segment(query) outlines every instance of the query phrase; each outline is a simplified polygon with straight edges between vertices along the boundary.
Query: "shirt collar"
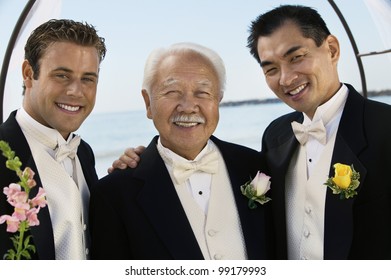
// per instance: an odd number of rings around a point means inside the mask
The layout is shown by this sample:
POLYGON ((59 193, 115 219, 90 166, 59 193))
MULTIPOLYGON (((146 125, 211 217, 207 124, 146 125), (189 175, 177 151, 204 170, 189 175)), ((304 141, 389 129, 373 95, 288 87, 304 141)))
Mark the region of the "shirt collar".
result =
POLYGON ((42 139, 45 139, 44 144, 48 146, 53 149, 58 145, 56 144, 62 144, 71 140, 73 136, 71 133, 66 141, 62 136, 57 130, 43 125, 30 116, 22 106, 20 109, 18 109, 16 117, 20 126, 21 126, 22 130, 28 130, 32 136, 41 142, 43 142, 42 139))
POLYGON ((180 161, 189 162, 195 162, 202 158, 204 155, 215 149, 215 145, 210 139, 208 140, 206 145, 196 157, 194 160, 188 160, 179 155, 175 153, 169 149, 163 146, 161 142, 159 136, 157 146, 158 144, 158 150, 163 153, 164 153, 164 156, 172 160, 172 162, 180 161))
POLYGON ((303 123, 304 125, 308 125, 320 119, 322 119, 323 122, 326 127, 327 125, 333 117, 345 103, 347 98, 348 93, 348 89, 345 84, 342 84, 339 90, 335 93, 333 97, 331 98, 326 102, 318 107, 315 112, 314 116, 312 120, 304 113, 303 112, 304 119, 303 123))

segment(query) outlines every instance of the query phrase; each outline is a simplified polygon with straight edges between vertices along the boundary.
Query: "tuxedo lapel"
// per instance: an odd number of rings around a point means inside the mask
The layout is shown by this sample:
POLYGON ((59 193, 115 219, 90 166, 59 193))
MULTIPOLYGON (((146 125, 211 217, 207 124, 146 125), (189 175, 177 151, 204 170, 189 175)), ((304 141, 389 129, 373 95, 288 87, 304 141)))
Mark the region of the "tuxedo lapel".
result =
POLYGON ((80 161, 80 162, 85 179, 88 186, 90 188, 95 185, 98 179, 97 173, 96 173, 94 156, 93 152, 89 146, 82 140, 78 148, 77 154, 80 161))
POLYGON ((138 202, 171 255, 173 259, 204 259, 197 242, 171 179, 166 167, 157 150, 156 145, 156 136, 142 155, 142 161, 140 161, 139 168, 134 172, 134 176, 145 182, 138 198, 138 202))
MULTIPOLYGON (((365 181, 366 169, 359 160, 357 156, 367 144, 363 128, 363 109, 364 103, 362 98, 353 88, 349 86, 349 94, 341 119, 337 134, 331 163, 329 176, 334 177, 334 171, 333 164, 340 163, 354 166, 355 170, 360 173, 360 182, 365 181), (352 116, 356 116, 356 119, 352 119, 352 116)), ((324 259, 347 259, 352 241, 353 231, 353 205, 355 198, 344 199, 340 199, 338 195, 333 194, 332 190, 328 189, 326 197, 325 222, 324 245, 324 259)), ((356 191, 360 192, 360 185, 356 191)))

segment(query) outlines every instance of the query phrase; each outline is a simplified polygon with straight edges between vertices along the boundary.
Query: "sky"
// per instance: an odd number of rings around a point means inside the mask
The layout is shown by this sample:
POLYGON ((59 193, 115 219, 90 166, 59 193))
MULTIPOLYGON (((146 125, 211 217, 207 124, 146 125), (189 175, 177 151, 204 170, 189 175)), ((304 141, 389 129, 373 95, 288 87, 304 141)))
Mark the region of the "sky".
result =
MULTIPOLYGON (((328 1, 324 0, 301 1, 251 0, 161 0, 93 0, 39 0, 44 2, 36 13, 46 13, 46 17, 65 18, 88 22, 96 27, 100 36, 105 38, 108 51, 105 59, 102 63, 95 108, 93 114, 133 110, 144 110, 141 88, 144 64, 149 53, 155 48, 168 46, 174 43, 189 41, 205 45, 217 51, 225 62, 227 73, 227 85, 223 101, 236 101, 250 99, 262 99, 275 97, 266 84, 261 69, 246 47, 249 25, 258 15, 282 4, 300 4, 315 7, 325 20, 331 32, 339 38, 341 47, 341 56, 339 64, 340 80, 352 84, 361 92, 361 81, 356 59, 347 35, 337 15, 328 1)), ((361 53, 391 49, 391 18, 382 22, 380 14, 373 17, 366 3, 385 2, 390 5, 391 0, 339 0, 335 1, 349 25, 361 53)), ((34 15, 18 42, 8 73, 4 101, 4 119, 8 116, 9 112, 20 107, 22 100, 21 94, 22 88, 21 67, 24 43, 30 31, 40 23, 34 15)), ((391 54, 362 57, 368 90, 382 90, 391 88, 390 70, 391 66, 391 54)), ((9 38, 16 22, 27 1, 0 0, 0 64, 4 55, 9 38)))

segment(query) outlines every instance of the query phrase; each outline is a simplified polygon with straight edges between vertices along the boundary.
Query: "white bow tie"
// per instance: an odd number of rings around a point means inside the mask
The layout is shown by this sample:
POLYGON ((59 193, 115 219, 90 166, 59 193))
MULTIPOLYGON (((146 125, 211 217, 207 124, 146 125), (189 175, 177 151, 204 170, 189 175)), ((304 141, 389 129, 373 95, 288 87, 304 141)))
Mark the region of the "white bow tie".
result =
POLYGON ((212 174, 217 173, 218 169, 218 155, 216 151, 214 151, 209 153, 204 156, 199 160, 194 162, 175 162, 177 161, 172 162, 173 170, 173 176, 176 182, 180 184, 187 180, 195 171, 200 171, 212 174))
POLYGON ((313 136, 315 138, 321 143, 325 145, 327 140, 326 133, 326 129, 324 125, 322 120, 321 119, 319 120, 314 122, 310 125, 306 126, 302 124, 295 121, 291 123, 293 131, 295 135, 295 136, 300 143, 302 145, 303 145, 307 142, 309 135, 313 136))
POLYGON ((71 159, 75 158, 77 151, 79 145, 81 140, 80 136, 76 135, 78 136, 73 137, 69 143, 65 143, 58 146, 55 154, 55 158, 57 162, 59 162, 63 161, 66 157, 70 157, 71 159))

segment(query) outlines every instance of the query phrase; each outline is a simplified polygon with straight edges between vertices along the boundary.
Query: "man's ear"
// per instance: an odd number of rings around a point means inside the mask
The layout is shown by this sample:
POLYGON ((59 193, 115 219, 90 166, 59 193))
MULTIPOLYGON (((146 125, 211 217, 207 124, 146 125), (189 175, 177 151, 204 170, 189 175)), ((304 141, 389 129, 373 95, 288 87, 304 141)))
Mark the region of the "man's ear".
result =
POLYGON ((33 75, 34 75, 33 71, 31 66, 27 60, 24 60, 22 66, 22 71, 23 81, 26 88, 31 88, 32 86, 33 75))
POLYGON ((150 103, 150 97, 146 89, 142 89, 142 94, 144 101, 146 109, 148 119, 152 119, 152 115, 150 103))
POLYGON ((338 39, 333 35, 329 35, 326 40, 327 40, 328 46, 331 56, 332 62, 333 60, 336 64, 338 62, 340 55, 340 47, 338 39))

